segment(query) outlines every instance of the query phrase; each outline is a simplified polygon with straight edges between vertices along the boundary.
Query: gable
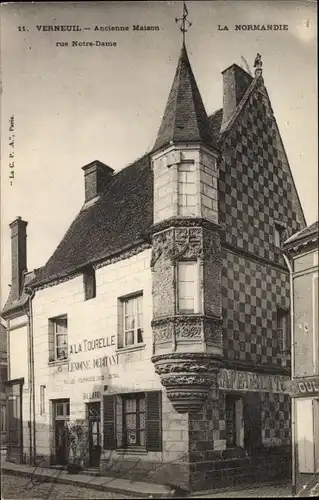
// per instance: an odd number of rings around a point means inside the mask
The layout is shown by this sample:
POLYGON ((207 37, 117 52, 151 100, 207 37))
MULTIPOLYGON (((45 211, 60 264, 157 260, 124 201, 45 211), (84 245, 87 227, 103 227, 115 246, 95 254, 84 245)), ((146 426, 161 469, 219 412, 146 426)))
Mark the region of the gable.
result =
POLYGON ((262 79, 258 78, 249 95, 244 96, 245 102, 232 124, 221 136, 221 140, 223 147, 223 157, 220 167, 219 198, 220 220, 226 231, 226 243, 236 246, 264 258, 283 263, 279 248, 274 245, 274 228, 277 221, 283 224, 287 228, 282 237, 287 237, 305 226, 305 221, 277 124, 273 114, 270 101, 262 79))

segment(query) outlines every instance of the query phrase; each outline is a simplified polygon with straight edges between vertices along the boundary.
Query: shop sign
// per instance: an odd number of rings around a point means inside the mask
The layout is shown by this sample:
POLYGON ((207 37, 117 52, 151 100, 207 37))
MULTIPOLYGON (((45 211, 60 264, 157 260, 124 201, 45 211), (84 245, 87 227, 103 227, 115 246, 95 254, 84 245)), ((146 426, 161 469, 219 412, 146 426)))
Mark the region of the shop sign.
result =
POLYGON ((303 396, 319 396, 319 377, 314 377, 310 379, 306 379, 299 381, 293 380, 292 383, 292 394, 294 397, 303 396))
POLYGON ((83 399, 86 400, 93 400, 100 399, 101 395, 100 391, 94 391, 96 392, 83 393, 83 399))
POLYGON ((83 341, 76 344, 71 344, 69 350, 69 354, 72 355, 84 352, 87 352, 108 347, 115 346, 115 335, 110 336, 98 338, 93 340, 84 339, 83 341))
POLYGON ((219 374, 219 388, 227 390, 250 391, 258 391, 286 393, 290 393, 290 379, 287 377, 275 375, 269 375, 259 374, 252 372, 243 372, 232 370, 222 369, 219 374))

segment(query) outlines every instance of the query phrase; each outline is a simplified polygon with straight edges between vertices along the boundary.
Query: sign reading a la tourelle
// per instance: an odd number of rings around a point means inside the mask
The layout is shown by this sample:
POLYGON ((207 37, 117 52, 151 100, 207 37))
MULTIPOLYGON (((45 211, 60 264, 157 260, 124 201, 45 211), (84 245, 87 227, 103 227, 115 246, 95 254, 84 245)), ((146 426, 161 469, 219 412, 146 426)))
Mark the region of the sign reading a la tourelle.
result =
MULTIPOLYGON (((87 357, 78 360, 70 361, 68 365, 68 370, 69 372, 90 370, 98 368, 108 367, 115 364, 118 364, 118 358, 114 350, 112 354, 91 358, 93 359, 87 359, 87 357)), ((69 348, 69 354, 73 356, 90 352, 109 347, 115 349, 115 334, 107 337, 103 337, 92 340, 85 339, 77 344, 71 344, 69 348)))

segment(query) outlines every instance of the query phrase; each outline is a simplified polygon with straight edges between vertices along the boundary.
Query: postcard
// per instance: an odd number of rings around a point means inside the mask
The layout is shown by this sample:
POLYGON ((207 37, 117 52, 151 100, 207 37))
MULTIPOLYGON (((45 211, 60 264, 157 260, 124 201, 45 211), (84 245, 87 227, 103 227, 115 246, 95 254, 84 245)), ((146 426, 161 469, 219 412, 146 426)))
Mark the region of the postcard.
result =
MULTIPOLYGON (((59 494, 59 471, 85 475, 94 490, 104 477, 116 481, 118 495, 144 491, 152 498, 225 488, 280 483, 280 495, 314 488, 319 476, 319 409, 318 308, 318 274, 317 15, 315 2, 296 0, 186 1, 15 2, 1 4, 1 314, 2 359, 1 424, 3 487, 8 498, 28 490, 23 468, 39 478, 39 467, 57 475, 55 487, 46 491, 47 498, 59 494), (9 475, 13 468, 21 472, 18 477, 9 475)), ((272 486, 265 486, 265 494, 273 495, 272 486)), ((75 479, 73 496, 80 496, 75 479)))

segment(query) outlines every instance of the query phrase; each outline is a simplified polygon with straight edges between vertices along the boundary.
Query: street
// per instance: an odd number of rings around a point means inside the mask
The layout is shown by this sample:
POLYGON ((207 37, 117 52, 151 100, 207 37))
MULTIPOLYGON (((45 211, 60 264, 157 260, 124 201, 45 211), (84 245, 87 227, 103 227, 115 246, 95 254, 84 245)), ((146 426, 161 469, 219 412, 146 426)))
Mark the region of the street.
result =
MULTIPOLYGON (((90 488, 78 486, 44 482, 36 478, 31 478, 4 473, 2 476, 2 497, 4 500, 11 499, 19 500, 23 499, 45 499, 52 500, 73 499, 109 499, 132 498, 132 497, 114 493, 98 491, 90 488)), ((227 488, 224 492, 194 494, 194 497, 201 498, 234 498, 279 497, 286 498, 291 496, 290 487, 289 483, 284 483, 276 485, 257 485, 254 487, 250 486, 234 488, 227 488)))
POLYGON ((108 492, 104 492, 84 487, 45 482, 35 478, 32 479, 27 477, 1 473, 2 500, 13 499, 17 500, 32 499, 48 499, 52 500, 75 499, 113 499, 130 498, 121 494, 116 494, 108 492))

